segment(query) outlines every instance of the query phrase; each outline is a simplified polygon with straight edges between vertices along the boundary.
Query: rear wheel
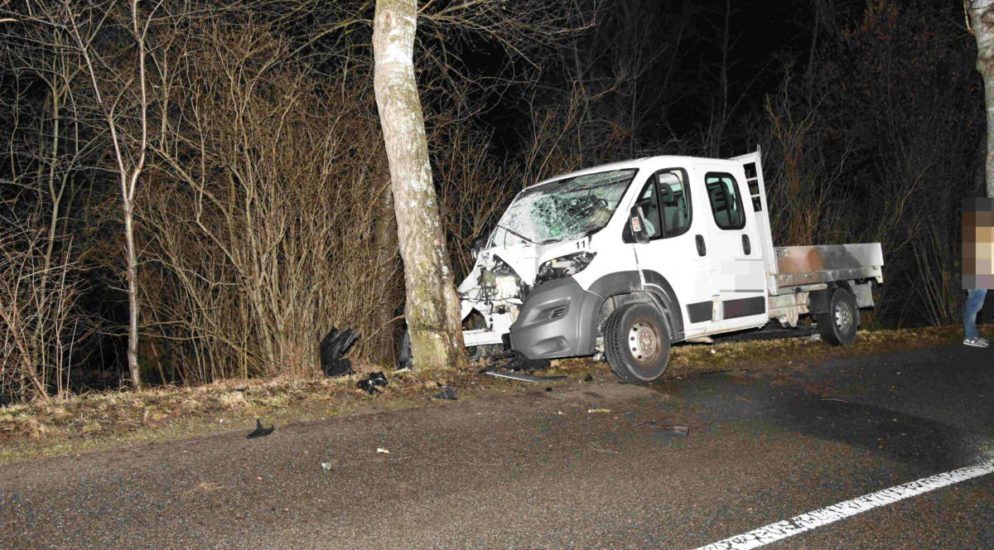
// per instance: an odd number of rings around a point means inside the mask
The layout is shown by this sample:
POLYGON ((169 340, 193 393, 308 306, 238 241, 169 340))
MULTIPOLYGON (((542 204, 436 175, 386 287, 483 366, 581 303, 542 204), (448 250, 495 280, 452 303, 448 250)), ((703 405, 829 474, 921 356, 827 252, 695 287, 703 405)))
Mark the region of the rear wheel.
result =
POLYGON ((816 315, 818 329, 822 339, 832 345, 850 345, 855 343, 859 321, 859 314, 854 295, 845 288, 835 288, 831 293, 828 310, 829 311, 816 315))
POLYGON ((611 314, 605 322, 603 331, 605 347, 605 355, 613 371, 624 383, 646 383, 655 380, 661 376, 667 367, 671 346, 671 337, 664 321, 656 307, 645 303, 636 303, 623 306, 611 314))

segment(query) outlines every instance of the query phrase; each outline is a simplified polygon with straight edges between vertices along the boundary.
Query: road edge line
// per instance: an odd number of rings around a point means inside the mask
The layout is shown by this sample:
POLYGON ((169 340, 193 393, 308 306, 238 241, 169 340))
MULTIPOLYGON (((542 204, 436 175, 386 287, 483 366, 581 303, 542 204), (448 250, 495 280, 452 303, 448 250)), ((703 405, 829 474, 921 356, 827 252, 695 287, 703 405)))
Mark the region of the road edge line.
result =
POLYGON ((812 511, 741 534, 697 548, 696 550, 746 550, 758 548, 862 513, 867 511, 972 479, 994 473, 994 459, 980 463, 927 477, 864 495, 812 511))

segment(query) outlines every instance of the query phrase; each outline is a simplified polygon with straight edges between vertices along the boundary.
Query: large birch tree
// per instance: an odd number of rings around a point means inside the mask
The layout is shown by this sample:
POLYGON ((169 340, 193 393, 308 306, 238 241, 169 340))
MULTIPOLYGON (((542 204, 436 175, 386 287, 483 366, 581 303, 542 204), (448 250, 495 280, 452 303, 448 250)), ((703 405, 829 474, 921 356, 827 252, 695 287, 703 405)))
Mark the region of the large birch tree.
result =
POLYGON ((994 0, 965 0, 969 27, 975 37, 978 51, 976 68, 981 75, 984 83, 987 129, 987 147, 985 168, 986 196, 994 198, 994 0))
POLYGON ((413 358, 420 368, 444 368, 460 366, 464 361, 459 302, 447 253, 431 171, 424 119, 414 69, 414 47, 417 22, 417 0, 376 0, 373 40, 374 60, 374 88, 388 160, 401 255, 404 265, 406 297, 405 315, 410 333, 413 358))

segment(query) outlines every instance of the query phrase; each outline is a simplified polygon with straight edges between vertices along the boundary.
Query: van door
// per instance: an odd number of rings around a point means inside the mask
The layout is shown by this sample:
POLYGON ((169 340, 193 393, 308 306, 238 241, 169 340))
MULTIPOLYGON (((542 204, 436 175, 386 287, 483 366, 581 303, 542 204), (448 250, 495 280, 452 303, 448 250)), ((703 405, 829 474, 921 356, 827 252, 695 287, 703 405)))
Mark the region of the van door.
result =
MULTIPOLYGON (((643 271, 646 285, 659 287, 662 292, 671 291, 679 301, 685 337, 691 337, 704 332, 711 317, 713 291, 710 279, 710 266, 706 251, 699 248, 695 235, 708 219, 695 219, 694 201, 707 204, 702 185, 692 185, 687 170, 680 168, 669 168, 656 171, 643 187, 636 201, 642 210, 651 240, 635 248, 639 264, 643 271), (667 284, 672 289, 664 289, 667 284)), ((696 212, 703 212, 698 205, 696 212)))
POLYGON ((698 206, 699 217, 706 218, 706 227, 697 226, 704 232, 699 234, 706 242, 711 283, 714 290, 711 333, 724 332, 764 325, 768 321, 765 267, 759 232, 752 209, 746 208, 744 197, 748 196, 742 187, 744 176, 741 166, 725 164, 701 164, 698 168, 708 202, 698 206))

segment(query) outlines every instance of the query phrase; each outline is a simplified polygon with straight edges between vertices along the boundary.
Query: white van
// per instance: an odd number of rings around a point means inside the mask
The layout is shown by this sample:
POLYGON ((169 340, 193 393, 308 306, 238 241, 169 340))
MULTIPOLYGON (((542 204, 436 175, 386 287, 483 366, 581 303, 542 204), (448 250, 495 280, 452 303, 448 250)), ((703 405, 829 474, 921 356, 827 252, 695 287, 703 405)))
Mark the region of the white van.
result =
POLYGON ((658 378, 666 368, 672 343, 761 327, 774 318, 785 326, 796 326, 800 315, 813 314, 823 338, 834 345, 853 343, 859 321, 859 308, 873 307, 871 283, 882 284, 883 257, 880 243, 819 246, 773 247, 760 156, 758 152, 728 160, 673 156, 660 156, 601 166, 553 178, 520 191, 488 238, 479 243, 475 266, 459 287, 464 320, 473 315, 480 328, 463 331, 467 347, 501 344, 533 360, 604 354, 616 374, 626 382, 647 382, 658 378))

